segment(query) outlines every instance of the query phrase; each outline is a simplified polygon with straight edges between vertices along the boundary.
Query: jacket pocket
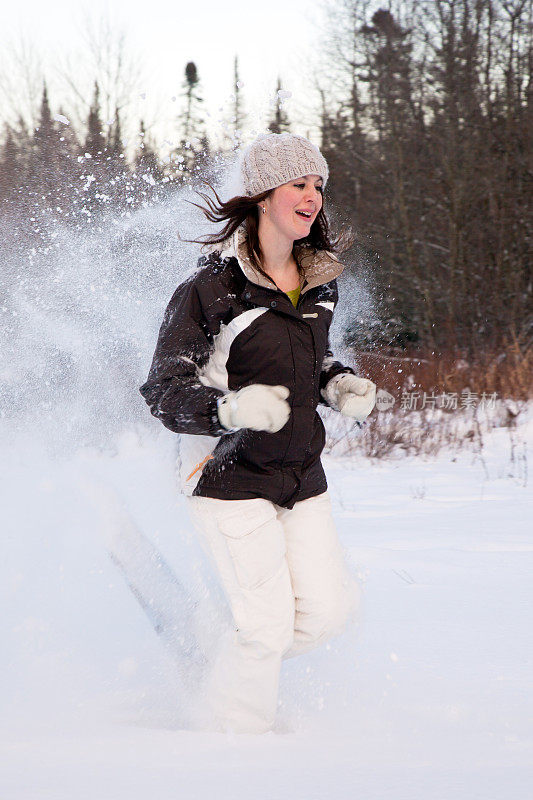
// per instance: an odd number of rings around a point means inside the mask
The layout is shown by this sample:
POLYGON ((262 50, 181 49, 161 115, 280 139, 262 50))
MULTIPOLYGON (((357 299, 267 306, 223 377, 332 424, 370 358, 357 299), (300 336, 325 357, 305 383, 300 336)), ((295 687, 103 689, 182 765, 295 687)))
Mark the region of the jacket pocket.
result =
POLYGON ((241 588, 249 590, 256 589, 278 573, 285 559, 286 545, 282 526, 277 520, 275 509, 263 506, 269 501, 259 500, 259 505, 253 500, 254 506, 243 509, 239 515, 235 513, 218 519, 218 527, 225 539, 234 567, 237 580, 241 588))

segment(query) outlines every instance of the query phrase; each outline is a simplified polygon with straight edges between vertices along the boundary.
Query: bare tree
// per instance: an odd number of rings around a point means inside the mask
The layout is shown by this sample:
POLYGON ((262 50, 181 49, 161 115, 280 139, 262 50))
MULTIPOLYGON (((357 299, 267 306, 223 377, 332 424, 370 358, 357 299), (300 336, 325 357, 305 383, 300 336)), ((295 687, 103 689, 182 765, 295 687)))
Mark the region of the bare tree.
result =
MULTIPOLYGON (((111 128, 119 117, 122 131, 127 139, 138 131, 138 121, 139 89, 143 87, 144 65, 138 53, 132 51, 125 31, 113 25, 108 15, 95 19, 87 12, 79 33, 85 47, 77 47, 75 54, 62 54, 55 70, 60 94, 65 97, 64 104, 69 108, 71 117, 76 127, 81 128, 88 118, 93 98, 93 88, 95 81, 99 88, 99 101, 102 117, 103 129, 106 133, 106 139, 109 144, 112 138, 111 128)), ((155 111, 154 120, 147 122, 145 113, 145 130, 150 130, 155 121, 155 111)))
POLYGON ((26 34, 21 32, 18 37, 4 46, 0 55, 0 117, 2 121, 12 125, 20 119, 31 129, 35 127, 39 114, 39 105, 41 97, 44 70, 42 57, 32 41, 28 39, 26 34))

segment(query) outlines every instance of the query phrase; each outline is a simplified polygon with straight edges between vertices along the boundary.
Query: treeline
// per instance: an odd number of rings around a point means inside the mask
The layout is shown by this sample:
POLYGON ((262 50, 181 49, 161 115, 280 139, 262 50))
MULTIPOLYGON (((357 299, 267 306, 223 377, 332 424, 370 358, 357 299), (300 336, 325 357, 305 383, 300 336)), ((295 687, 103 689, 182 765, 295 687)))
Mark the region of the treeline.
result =
MULTIPOLYGON (((185 67, 182 93, 183 107, 176 119, 176 142, 165 142, 172 147, 164 158, 155 142, 146 134, 145 125, 141 118, 132 157, 128 158, 126 146, 130 139, 123 137, 120 112, 117 106, 112 120, 104 120, 98 82, 94 83, 93 98, 82 130, 77 131, 63 108, 52 111, 45 80, 35 128, 29 130, 21 114, 16 125, 4 124, 3 139, 0 143, 0 221, 8 219, 17 227, 16 235, 24 240, 42 239, 47 233, 39 223, 43 215, 79 228, 93 219, 101 222, 107 212, 129 215, 135 208, 164 199, 182 185, 201 178, 213 178, 217 152, 207 136, 203 106, 205 101, 196 64, 190 61, 185 67)), ((242 94, 237 57, 235 60, 229 124, 225 125, 226 152, 239 144, 246 116, 242 108, 242 94)), ((278 78, 277 99, 268 128, 275 133, 290 127, 283 109, 281 84, 278 78)))
MULTIPOLYGON (((369 347, 386 344, 460 350, 467 356, 486 349, 504 348, 511 340, 524 350, 530 347, 533 327, 531 258, 532 226, 533 51, 532 0, 407 0, 385 9, 372 2, 334 0, 328 13, 332 29, 323 35, 324 68, 319 71, 316 116, 320 146, 331 168, 325 202, 339 221, 353 226, 359 263, 368 262, 379 303, 381 322, 376 331, 354 320, 351 340, 369 347)), ((162 198, 191 176, 203 176, 213 150, 201 121, 201 96, 195 64, 186 65, 187 104, 179 144, 164 164, 141 126, 140 144, 130 164, 124 156, 118 109, 112 124, 103 132, 97 85, 83 137, 52 112, 44 89, 37 130, 7 128, 0 152, 0 202, 4 217, 25 210, 34 224, 42 207, 77 225, 108 208, 129 210, 162 198)), ((245 124, 242 109, 242 89, 235 69, 233 123, 237 140, 245 124)), ((279 102, 268 128, 273 131, 293 130, 293 122, 279 102)))
POLYGON ((402 16, 381 8, 366 16, 369 3, 337 2, 330 44, 331 79, 340 99, 333 112, 327 89, 323 87, 321 115, 322 146, 332 169, 331 191, 334 204, 353 225, 362 247, 370 254, 393 339, 423 343, 431 348, 458 348, 470 354, 516 341, 523 348, 532 347, 532 258, 533 14, 532 0, 409 0, 398 4, 402 16))
MULTIPOLYGON (((186 69, 190 82, 190 96, 187 113, 182 121, 184 136, 166 159, 162 159, 157 152, 157 147, 146 134, 144 123, 141 119, 133 158, 128 159, 125 146, 128 140, 122 136, 120 113, 118 107, 112 120, 103 122, 98 82, 94 84, 93 98, 83 131, 77 131, 62 108, 52 114, 47 88, 44 82, 37 124, 31 132, 20 116, 16 126, 5 124, 3 144, 0 149, 0 210, 15 220, 36 221, 40 213, 52 214, 69 224, 79 225, 95 215, 99 216, 108 209, 115 213, 128 212, 142 204, 163 198, 175 184, 201 172, 203 164, 210 154, 209 143, 205 134, 199 138, 194 135, 194 112, 198 80, 195 64, 188 64, 186 69)), ((43 231, 33 224, 24 231, 30 236, 43 231)))

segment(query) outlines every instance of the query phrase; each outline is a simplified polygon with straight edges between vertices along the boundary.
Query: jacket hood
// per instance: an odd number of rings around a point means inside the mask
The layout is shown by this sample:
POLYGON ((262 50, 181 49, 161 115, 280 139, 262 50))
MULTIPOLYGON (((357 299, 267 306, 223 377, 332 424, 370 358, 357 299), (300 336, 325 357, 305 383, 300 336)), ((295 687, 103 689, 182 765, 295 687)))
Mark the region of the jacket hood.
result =
MULTIPOLYGON (((324 250, 314 252, 311 248, 301 244, 296 244, 296 250, 305 275, 306 283, 302 290, 302 294, 312 288, 331 281, 343 272, 344 266, 332 252, 324 250)), ((249 259, 247 244, 247 233, 245 225, 241 223, 232 236, 222 242, 209 247, 208 252, 219 251, 222 258, 235 257, 248 280, 260 286, 272 289, 277 289, 276 284, 258 272, 249 259)))

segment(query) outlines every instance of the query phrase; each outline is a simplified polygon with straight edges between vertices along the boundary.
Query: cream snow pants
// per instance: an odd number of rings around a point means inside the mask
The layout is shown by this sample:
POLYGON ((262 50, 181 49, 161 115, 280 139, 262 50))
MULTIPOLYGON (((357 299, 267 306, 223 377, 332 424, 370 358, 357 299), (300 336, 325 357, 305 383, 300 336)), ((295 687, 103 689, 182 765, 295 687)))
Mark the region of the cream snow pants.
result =
POLYGON ((188 497, 189 509, 203 548, 214 564, 230 606, 236 629, 220 651, 207 690, 210 712, 217 728, 242 733, 261 733, 271 729, 275 720, 281 659, 305 653, 343 630, 359 599, 359 586, 348 572, 332 516, 330 497, 327 491, 321 495, 298 502, 289 510, 264 499, 222 500, 205 497, 188 497))

